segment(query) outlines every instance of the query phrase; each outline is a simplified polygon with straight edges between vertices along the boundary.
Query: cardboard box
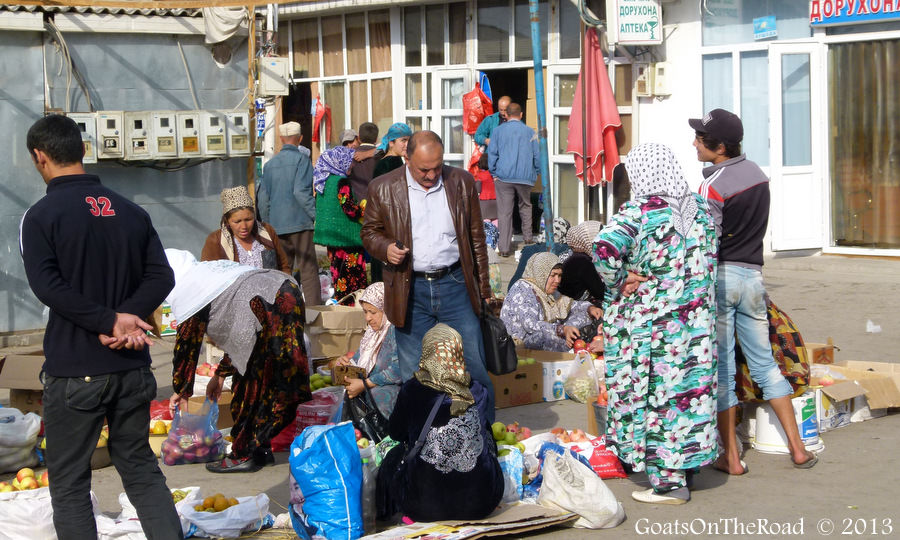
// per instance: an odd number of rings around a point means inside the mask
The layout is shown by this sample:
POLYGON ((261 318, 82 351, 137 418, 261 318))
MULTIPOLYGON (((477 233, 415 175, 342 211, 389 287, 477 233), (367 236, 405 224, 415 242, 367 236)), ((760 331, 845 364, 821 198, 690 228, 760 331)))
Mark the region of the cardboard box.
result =
POLYGON ((10 389, 10 407, 18 409, 24 414, 30 412, 43 416, 42 407, 42 390, 10 389))
POLYGON ((827 343, 805 343, 804 347, 806 351, 809 362, 819 364, 834 364, 834 351, 839 348, 834 345, 832 340, 829 336, 827 343))
POLYGON ((558 401, 566 398, 563 384, 575 357, 574 353, 556 352, 526 349, 517 349, 517 354, 521 362, 522 358, 534 358, 542 369, 543 401, 558 401))
POLYGON ((17 347, 6 349, 0 359, 0 388, 10 388, 10 406, 19 409, 24 413, 33 412, 42 416, 42 392, 43 386, 39 378, 44 361, 42 345, 27 347, 17 347))
POLYGON ((886 408, 880 408, 874 409, 869 406, 867 398, 863 396, 855 397, 851 402, 850 409, 849 422, 854 423, 861 422, 884 416, 888 413, 886 408))
POLYGON ((587 427, 584 432, 596 436, 605 436, 606 432, 606 423, 607 405, 600 405, 595 401, 591 401, 587 403, 587 427))
POLYGON ((840 361, 829 367, 843 375, 846 379, 854 380, 864 388, 868 405, 872 410, 877 409, 895 407, 900 407, 900 364, 893 364, 881 362, 857 361, 840 361))
POLYGON ((306 308, 306 331, 309 336, 310 346, 308 353, 311 358, 336 357, 357 349, 366 328, 365 315, 361 308, 336 305, 312 306, 306 308))
MULTIPOLYGON (((218 416, 217 429, 221 430, 227 428, 231 427, 235 424, 231 414, 231 403, 233 395, 231 392, 222 392, 218 401, 219 412, 218 416)), ((188 403, 187 412, 193 414, 197 414, 201 413, 203 405, 206 399, 205 396, 194 396, 189 399, 188 403)))
POLYGON ((503 408, 536 403, 543 401, 543 384, 542 367, 540 363, 526 364, 519 362, 517 370, 508 374, 497 376, 489 374, 494 387, 495 397, 495 407, 503 408))
POLYGON ((824 433, 850 424, 852 402, 857 398, 863 399, 865 395, 865 390, 862 386, 851 380, 839 380, 828 386, 818 386, 818 379, 813 378, 810 389, 815 391, 816 412, 819 432, 824 433))

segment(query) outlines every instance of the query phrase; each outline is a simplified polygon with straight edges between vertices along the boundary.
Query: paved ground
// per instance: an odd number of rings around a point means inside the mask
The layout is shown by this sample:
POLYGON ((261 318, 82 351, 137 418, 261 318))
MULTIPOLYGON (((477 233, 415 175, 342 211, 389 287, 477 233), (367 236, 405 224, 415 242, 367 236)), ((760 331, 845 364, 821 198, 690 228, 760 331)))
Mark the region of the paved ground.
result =
MULTIPOLYGON (((900 414, 894 413, 886 417, 846 427, 823 435, 825 450, 814 470, 793 470, 788 457, 762 454, 751 449, 744 455, 751 472, 744 477, 732 477, 707 469, 696 478, 692 502, 679 508, 635 503, 630 496, 631 491, 648 487, 644 475, 606 482, 625 508, 628 519, 615 530, 600 532, 572 529, 550 529, 530 535, 551 538, 592 538, 603 534, 615 538, 634 538, 651 534, 681 537, 755 537, 900 536, 900 483, 898 451, 900 444, 900 414)), ((841 348, 837 358, 895 362, 900 361, 900 323, 897 306, 900 301, 900 261, 824 256, 768 259, 764 273, 772 299, 794 319, 807 341, 821 342, 831 335, 841 348), (867 319, 881 326, 881 333, 866 333, 867 319)), ((271 512, 280 513, 288 499, 286 454, 278 454, 276 466, 251 475, 211 475, 200 465, 162 467, 171 487, 196 485, 237 496, 266 492, 272 500, 271 512)), ((498 410, 499 421, 518 421, 540 432, 556 426, 586 427, 586 407, 566 400, 498 410)), ((118 512, 117 494, 122 491, 120 480, 112 467, 94 472, 93 487, 103 511, 118 512)), ((154 365, 160 385, 159 397, 168 396, 171 391, 171 343, 163 342, 154 347, 154 365)), ((502 261, 502 276, 509 277, 514 270, 512 260, 502 261)))

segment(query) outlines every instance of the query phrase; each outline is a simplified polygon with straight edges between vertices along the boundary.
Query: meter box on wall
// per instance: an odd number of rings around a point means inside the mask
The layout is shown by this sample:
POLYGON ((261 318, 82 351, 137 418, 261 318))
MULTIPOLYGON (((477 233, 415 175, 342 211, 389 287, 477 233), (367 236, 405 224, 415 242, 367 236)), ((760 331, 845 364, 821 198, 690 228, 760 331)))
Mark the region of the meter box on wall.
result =
POLYGON ((176 158, 178 155, 178 150, 176 132, 176 113, 173 111, 154 111, 150 113, 151 121, 151 151, 156 159, 163 159, 176 158))
POLYGON ((200 140, 200 117, 199 112, 179 112, 176 114, 177 122, 178 157, 197 157, 201 155, 200 140))
POLYGON ((103 159, 112 159, 124 157, 123 130, 123 112, 119 111, 98 111, 97 116, 98 158, 103 159))
POLYGON ((146 160, 155 158, 152 151, 151 144, 151 128, 150 113, 145 111, 140 112, 125 112, 124 116, 125 136, 125 160, 146 160))
POLYGON ((218 111, 200 111, 201 126, 201 153, 205 156, 223 156, 227 154, 226 121, 224 114, 218 111))
POLYGON ((68 113, 67 116, 73 120, 80 130, 84 148, 84 152, 83 163, 96 163, 97 161, 96 113, 68 113))
POLYGON ((227 146, 227 152, 229 156, 245 156, 250 154, 249 114, 246 112, 226 112, 227 146))
POLYGON ((288 79, 289 75, 288 66, 288 58, 284 57, 263 57, 258 59, 259 75, 259 91, 260 95, 289 95, 288 79))

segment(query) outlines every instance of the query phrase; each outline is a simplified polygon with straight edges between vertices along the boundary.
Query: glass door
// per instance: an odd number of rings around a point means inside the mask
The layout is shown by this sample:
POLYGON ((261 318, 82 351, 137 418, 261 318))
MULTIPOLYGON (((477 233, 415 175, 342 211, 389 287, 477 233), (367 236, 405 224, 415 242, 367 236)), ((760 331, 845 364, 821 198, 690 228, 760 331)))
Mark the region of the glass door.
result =
POLYGON ((769 72, 770 118, 769 131, 771 170, 771 196, 770 221, 772 228, 772 247, 773 251, 822 248, 827 232, 824 219, 824 181, 823 150, 825 146, 826 122, 825 105, 821 88, 824 72, 822 62, 822 45, 813 43, 791 44, 774 44, 769 45, 769 72))
POLYGON ((432 130, 442 137, 444 148, 444 162, 449 165, 465 169, 467 159, 471 151, 470 137, 465 136, 463 129, 463 95, 471 89, 471 71, 462 69, 456 70, 441 70, 435 71, 432 77, 432 94, 434 101, 430 125, 432 130))

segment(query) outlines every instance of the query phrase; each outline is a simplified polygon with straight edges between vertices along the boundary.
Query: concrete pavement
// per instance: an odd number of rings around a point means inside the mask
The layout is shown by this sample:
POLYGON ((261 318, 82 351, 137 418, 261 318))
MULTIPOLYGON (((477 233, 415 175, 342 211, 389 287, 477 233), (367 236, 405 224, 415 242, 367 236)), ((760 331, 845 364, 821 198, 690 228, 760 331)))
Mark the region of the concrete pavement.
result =
MULTIPOLYGON (((547 529, 529 536, 552 538, 593 538, 603 534, 616 539, 663 535, 677 537, 787 537, 820 538, 837 535, 863 537, 881 536, 900 537, 900 493, 898 448, 900 441, 900 414, 892 413, 886 417, 852 425, 822 435, 826 447, 814 469, 794 470, 787 456, 768 455, 749 449, 744 457, 751 471, 744 477, 730 477, 707 468, 696 479, 690 504, 672 507, 633 502, 630 492, 649 487, 644 474, 605 482, 625 507, 628 519, 614 530, 547 529)), ((795 320, 805 340, 820 343, 830 336, 841 349, 836 358, 898 363, 900 332, 896 306, 900 303, 900 261, 826 256, 769 258, 763 272, 772 300, 795 320), (867 319, 881 326, 880 334, 865 333, 867 319)), ((287 454, 277 454, 276 465, 254 474, 212 475, 202 465, 162 466, 171 487, 198 486, 237 497, 266 491, 272 501, 270 511, 281 513, 288 500, 287 454)), ((517 422, 542 432, 553 427, 586 427, 586 405, 565 401, 497 410, 498 421, 517 422)), ((116 498, 122 489, 117 472, 111 467, 93 472, 93 486, 102 511, 116 513, 120 509, 116 498)), ((160 399, 171 394, 171 341, 154 346, 154 366, 159 384, 160 399)), ((501 273, 506 279, 515 271, 513 259, 501 259, 501 273)))

